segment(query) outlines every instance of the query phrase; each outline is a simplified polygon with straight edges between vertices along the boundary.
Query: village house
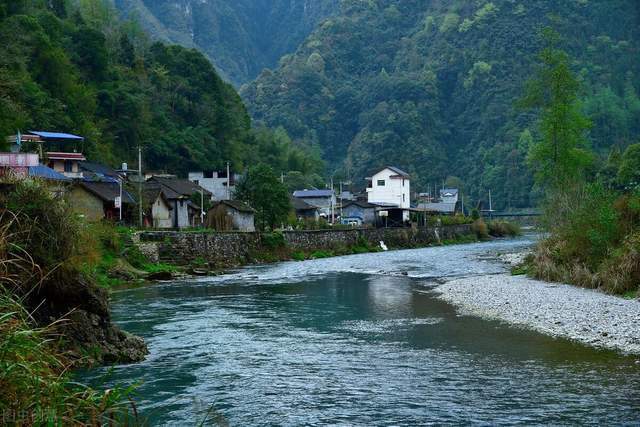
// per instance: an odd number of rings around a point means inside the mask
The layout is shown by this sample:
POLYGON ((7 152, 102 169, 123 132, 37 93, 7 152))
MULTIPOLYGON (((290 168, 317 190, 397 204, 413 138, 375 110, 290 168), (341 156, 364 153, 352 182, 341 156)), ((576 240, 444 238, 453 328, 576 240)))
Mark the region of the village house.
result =
MULTIPOLYGON (((120 214, 120 209, 117 205, 116 200, 120 195, 120 184, 112 182, 96 182, 83 180, 74 183, 66 195, 68 201, 72 210, 92 223, 104 219, 118 221, 120 214)), ((123 220, 129 222, 132 216, 132 212, 136 202, 132 195, 123 189, 121 202, 122 206, 123 220)))
POLYGON ((145 187, 143 193, 143 214, 145 226, 160 229, 173 228, 172 214, 172 204, 165 196, 161 188, 158 186, 156 187, 145 187))
POLYGON ((459 190, 451 188, 444 188, 439 191, 439 200, 422 202, 418 203, 417 209, 425 212, 429 214, 442 215, 454 215, 460 211, 459 190))
POLYGON ((14 177, 23 178, 29 177, 39 179, 45 182, 50 192, 55 195, 64 195, 67 186, 71 181, 71 179, 45 166, 39 164, 39 156, 35 153, 21 153, 16 150, 6 153, 0 153, 0 177, 6 176, 10 175, 14 177))
POLYGON ((351 224, 355 223, 358 225, 374 225, 376 221, 376 208, 379 206, 363 201, 350 201, 341 206, 341 224, 351 224))
POLYGON ((232 231, 255 232, 255 210, 243 202, 235 200, 224 200, 217 203, 208 211, 206 223, 207 227, 220 231, 232 231))
POLYGON ((297 220, 302 221, 319 221, 320 215, 318 208, 307 203, 303 200, 295 197, 291 197, 291 204, 295 213, 297 220))
POLYGON ((321 217, 330 218, 334 215, 337 215, 336 208, 336 196, 334 191, 330 189, 324 189, 320 190, 316 189, 308 190, 297 190, 293 193, 293 197, 302 200, 307 204, 316 207, 321 217))
POLYGON ((144 186, 145 190, 157 189, 161 190, 171 207, 171 228, 185 228, 199 225, 202 212, 199 204, 193 202, 192 197, 200 195, 202 200, 210 200, 211 193, 195 183, 188 180, 175 178, 167 178, 155 176, 145 182, 144 186))
POLYGON ((79 167, 79 163, 86 160, 83 154, 79 153, 55 152, 46 152, 46 160, 49 168, 70 178, 82 178, 82 173, 79 167))
POLYGON ((384 224, 398 226, 410 221, 410 178, 409 174, 396 167, 388 166, 379 171, 371 177, 367 178, 368 184, 366 191, 368 203, 373 204, 378 206, 377 213, 378 217, 384 217, 384 224))
POLYGON ((236 183, 241 179, 241 175, 230 171, 228 176, 226 170, 220 171, 188 172, 188 180, 204 188, 212 194, 212 200, 230 200, 234 198, 235 193, 236 183))

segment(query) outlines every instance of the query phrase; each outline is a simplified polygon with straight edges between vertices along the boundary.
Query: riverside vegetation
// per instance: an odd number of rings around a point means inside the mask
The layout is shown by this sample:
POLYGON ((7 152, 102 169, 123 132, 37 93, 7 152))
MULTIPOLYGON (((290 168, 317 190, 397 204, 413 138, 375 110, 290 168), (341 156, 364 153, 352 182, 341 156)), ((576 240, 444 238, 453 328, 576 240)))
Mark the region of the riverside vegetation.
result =
POLYGON ((120 423, 135 416, 135 405, 128 400, 133 388, 115 389, 99 392, 74 382, 69 370, 86 364, 140 361, 148 351, 143 341, 119 329, 111 323, 107 292, 99 287, 85 267, 96 265, 102 256, 90 230, 71 213, 67 205, 37 181, 23 179, 15 182, 4 182, 0 198, 0 341, 0 411, 4 421, 21 425, 100 424, 111 421, 120 423))
POLYGON ((600 161, 589 145, 587 133, 594 125, 584 113, 579 102, 580 82, 572 70, 570 57, 561 47, 562 41, 557 33, 547 28, 544 35, 548 45, 540 52, 537 75, 529 82, 526 95, 522 101, 522 107, 535 109, 539 117, 536 141, 529 152, 529 159, 538 187, 544 191, 544 224, 551 235, 538 245, 528 265, 530 272, 536 277, 546 280, 566 282, 590 288, 598 288, 607 292, 636 296, 640 283, 640 143, 630 145, 622 152, 614 146, 606 160, 600 161))

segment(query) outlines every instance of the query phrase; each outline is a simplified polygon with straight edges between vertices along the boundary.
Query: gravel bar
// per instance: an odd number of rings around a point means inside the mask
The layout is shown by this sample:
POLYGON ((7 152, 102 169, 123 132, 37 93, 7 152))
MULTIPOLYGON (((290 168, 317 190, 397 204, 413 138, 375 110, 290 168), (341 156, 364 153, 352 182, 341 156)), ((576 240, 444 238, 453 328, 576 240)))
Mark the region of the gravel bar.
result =
POLYGON ((548 335, 576 340, 591 346, 612 349, 631 354, 640 354, 640 300, 627 300, 595 291, 563 284, 549 283, 531 279, 524 276, 513 276, 505 274, 469 277, 452 280, 435 288, 442 299, 458 307, 461 313, 507 322, 511 324, 532 329, 548 335))

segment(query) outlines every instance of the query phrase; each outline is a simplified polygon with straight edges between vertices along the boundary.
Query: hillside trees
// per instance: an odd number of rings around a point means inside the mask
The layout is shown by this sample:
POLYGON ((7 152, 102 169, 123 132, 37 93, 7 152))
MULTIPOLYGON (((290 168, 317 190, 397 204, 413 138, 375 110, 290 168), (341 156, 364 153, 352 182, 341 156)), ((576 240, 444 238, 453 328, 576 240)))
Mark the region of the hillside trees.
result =
POLYGON ((192 49, 150 42, 134 23, 119 21, 115 12, 106 3, 93 1, 67 2, 3 2, 0 17, 0 141, 19 130, 40 129, 76 133, 85 137, 83 151, 89 158, 116 166, 123 161, 132 163, 139 144, 143 147, 145 168, 183 174, 190 170, 222 168, 228 160, 238 170, 257 161, 267 162, 285 172, 292 168, 306 174, 321 170, 322 166, 307 145, 291 141, 281 130, 277 135, 267 130, 253 131, 246 109, 235 90, 221 79, 209 61, 200 53, 192 49), (261 142, 266 139, 279 139, 281 147, 277 153, 264 154, 270 149, 261 142), (255 156, 257 151, 266 155, 255 156))
POLYGON ((640 26, 640 9, 636 1, 618 0, 607 2, 527 2, 516 0, 430 2, 383 0, 366 2, 342 1, 340 12, 323 23, 295 53, 282 59, 276 70, 263 72, 256 81, 240 90, 254 119, 269 126, 283 126, 293 139, 314 140, 332 169, 359 182, 381 163, 392 162, 412 173, 416 189, 446 178, 451 173, 463 179, 473 199, 485 197, 490 188, 498 209, 530 207, 536 203, 536 191, 532 191, 533 177, 526 165, 528 150, 521 142, 521 133, 527 128, 535 136, 535 112, 514 109, 543 40, 538 37, 540 26, 553 26, 567 40, 563 47, 572 57, 570 65, 582 89, 576 96, 593 125, 585 135, 597 158, 606 158, 612 145, 623 150, 640 137, 638 101, 640 86, 640 26), (323 72, 309 58, 323 59, 323 72))

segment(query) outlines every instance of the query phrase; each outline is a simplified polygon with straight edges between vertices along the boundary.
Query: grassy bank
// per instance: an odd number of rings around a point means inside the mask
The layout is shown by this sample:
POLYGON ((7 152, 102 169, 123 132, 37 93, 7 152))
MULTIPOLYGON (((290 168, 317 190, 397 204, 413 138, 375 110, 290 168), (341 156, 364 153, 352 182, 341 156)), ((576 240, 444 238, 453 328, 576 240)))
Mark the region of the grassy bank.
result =
POLYGON ((97 265, 101 256, 93 234, 89 232, 89 228, 70 211, 67 205, 40 182, 31 180, 4 182, 0 198, 0 413, 6 423, 21 425, 99 425, 132 417, 136 409, 126 405, 130 389, 113 389, 102 393, 75 383, 69 375, 70 370, 77 366, 95 363, 142 360, 146 351, 143 341, 120 330, 111 323, 107 293, 96 285, 91 274, 86 273, 86 265, 97 265))
POLYGON ((133 284, 141 284, 155 277, 167 277, 180 272, 180 268, 176 266, 162 263, 151 263, 131 241, 135 229, 124 227, 118 227, 110 223, 100 222, 87 225, 89 233, 94 238, 92 244, 97 255, 84 265, 85 273, 95 278, 97 284, 102 287, 110 289, 133 284))
POLYGON ((552 234, 538 245, 530 262, 530 270, 533 276, 543 280, 564 282, 588 288, 596 288, 609 293, 624 295, 632 297, 637 296, 640 283, 640 191, 627 192, 617 191, 605 188, 602 184, 595 183, 586 185, 577 190, 575 194, 568 195, 572 202, 571 213, 562 220, 548 226, 552 234))

